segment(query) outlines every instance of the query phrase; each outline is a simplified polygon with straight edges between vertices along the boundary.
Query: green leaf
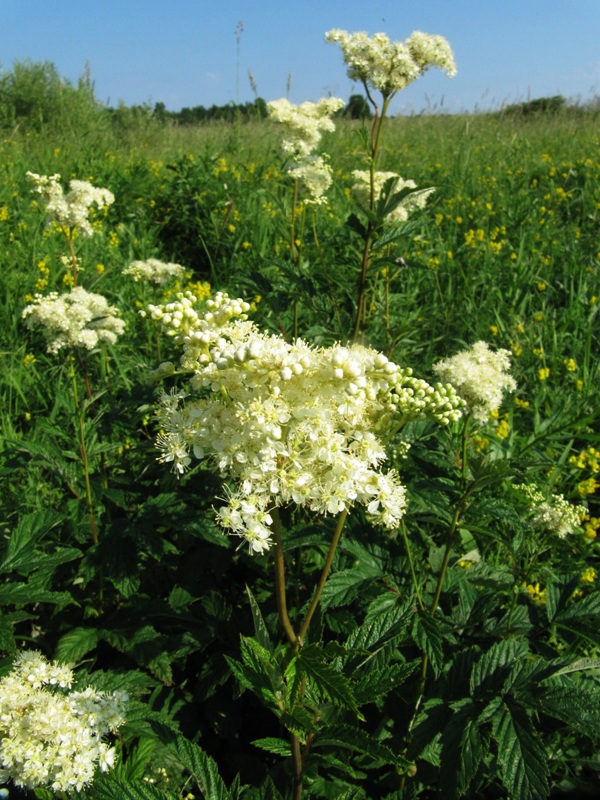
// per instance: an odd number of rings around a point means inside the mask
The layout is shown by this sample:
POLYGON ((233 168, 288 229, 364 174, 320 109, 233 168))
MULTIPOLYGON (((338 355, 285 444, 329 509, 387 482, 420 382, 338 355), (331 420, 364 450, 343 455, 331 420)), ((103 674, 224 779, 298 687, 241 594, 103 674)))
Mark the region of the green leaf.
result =
POLYGON ((337 572, 329 576, 321 597, 321 605, 323 609, 350 604, 359 591, 362 584, 379 576, 380 570, 367 564, 360 564, 355 567, 337 572))
POLYGON ((421 663, 420 658, 408 663, 394 663, 380 670, 373 670, 368 663, 365 670, 353 675, 353 679, 357 684, 354 689, 356 699, 359 706, 365 703, 373 702, 380 697, 386 695, 403 684, 421 663))
POLYGON ((256 638, 260 645, 271 654, 273 653, 273 645, 263 617, 259 607, 249 587, 246 585, 246 590, 249 599, 254 625, 256 638))
POLYGON ((578 585, 580 581, 580 576, 565 576, 562 580, 552 583, 546 587, 546 611, 548 620, 552 622, 559 613, 564 609, 578 585))
POLYGON ((115 779, 129 781, 141 780, 147 773, 147 767, 155 752, 157 744, 156 739, 146 738, 142 737, 134 747, 129 751, 126 761, 119 760, 111 774, 115 779))
POLYGON ((512 800, 543 800, 549 794, 547 756, 545 750, 536 737, 535 731, 525 711, 520 706, 504 703, 493 717, 492 734, 498 746, 498 758, 502 781, 512 800))
POLYGON ((47 533, 63 521, 63 517, 53 512, 34 512, 23 516, 9 538, 2 563, 0 565, 0 572, 9 572, 13 570, 20 570, 24 568, 26 572, 32 571, 28 567, 28 562, 34 552, 35 546, 47 533))
POLYGON ((584 617, 600 617, 600 591, 596 591, 582 597, 570 605, 566 608, 559 609, 557 613, 553 616, 552 621, 558 624, 584 617))
POLYGON ((298 665, 309 681, 313 690, 337 706, 357 711, 357 704, 350 684, 346 677, 325 661, 317 646, 308 646, 301 651, 298 658, 298 665))
POLYGON ((291 746, 288 741, 272 737, 263 738, 252 741, 253 745, 269 752, 285 757, 291 756, 291 746))
POLYGON ((180 736, 168 747, 180 763, 192 776, 206 800, 232 800, 230 793, 220 775, 215 761, 203 751, 200 747, 181 736, 180 736))
POLYGON ((512 665, 517 661, 527 656, 529 651, 527 641, 523 638, 510 638, 493 644, 474 665, 471 673, 470 684, 471 695, 479 695, 494 688, 498 693, 503 685, 512 665))
POLYGON ((94 628, 75 628, 62 636, 57 645, 54 656, 59 661, 67 663, 76 663, 85 655, 96 647, 99 639, 99 632, 94 628))
POLYGON ((454 713, 442 733, 441 769, 440 777, 443 796, 449 800, 464 796, 489 750, 490 730, 482 731, 477 718, 479 707, 468 698, 453 706, 454 713))
POLYGON ((162 790, 143 780, 129 781, 118 780, 113 777, 102 776, 94 781, 93 788, 82 796, 95 800, 176 800, 177 795, 162 790))
POLYGON ((436 677, 440 674, 443 664, 443 642, 442 635, 437 620, 424 611, 419 610, 414 619, 412 633, 416 643, 419 647, 427 656, 436 677))
POLYGON ((7 615, 0 613, 0 650, 11 654, 16 654, 18 649, 14 638, 13 630, 13 626, 10 619, 7 615))
POLYGON ((323 731, 316 734, 312 741, 312 748, 328 746, 339 747, 356 751, 369 756, 374 759, 397 767, 408 765, 407 761, 388 746, 361 728, 345 724, 335 724, 329 726, 323 731))
POLYGON ((537 697, 539 711, 566 723, 576 730, 586 735, 596 737, 600 735, 600 690, 596 687, 585 686, 582 681, 576 681, 569 687, 552 688, 537 697))
POLYGON ((394 595, 388 594, 376 600, 371 604, 364 621, 360 627, 351 632, 345 644, 349 654, 344 661, 345 666, 351 670, 359 668, 369 663, 372 668, 383 669, 389 662, 400 641, 405 638, 407 629, 414 613, 412 603, 399 603, 394 595))

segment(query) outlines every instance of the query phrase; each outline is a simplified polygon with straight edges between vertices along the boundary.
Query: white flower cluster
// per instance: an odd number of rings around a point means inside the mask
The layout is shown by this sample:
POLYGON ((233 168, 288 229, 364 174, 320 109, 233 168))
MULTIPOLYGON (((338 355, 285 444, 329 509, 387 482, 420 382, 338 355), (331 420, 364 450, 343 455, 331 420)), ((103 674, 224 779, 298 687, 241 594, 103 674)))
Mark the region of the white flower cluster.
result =
POLYGON ((77 180, 71 180, 69 184, 69 192, 65 195, 60 182, 60 175, 43 176, 27 171, 27 176, 35 185, 33 190, 41 195, 46 205, 49 221, 55 221, 66 229, 79 230, 83 236, 89 237, 93 235, 93 228, 88 218, 90 207, 95 204, 99 210, 110 205, 114 202, 114 196, 109 190, 95 187, 88 182, 77 180))
POLYGON ((492 352, 486 342, 479 341, 468 350, 462 351, 451 358, 440 361, 433 368, 443 382, 451 383, 465 401, 470 412, 479 422, 486 422, 501 405, 504 391, 515 391, 517 382, 508 374, 511 351, 500 349, 492 352))
POLYGON ((0 680, 0 784, 12 780, 16 786, 31 789, 46 787, 54 791, 79 791, 92 781, 96 767, 105 772, 113 766, 117 753, 102 739, 110 732, 115 732, 124 722, 123 712, 127 696, 124 692, 105 693, 89 688, 82 691, 65 691, 72 685, 73 673, 67 666, 49 662, 37 651, 25 651, 18 656, 10 673, 0 680))
POLYGON ((431 35, 418 31, 413 32, 409 38, 404 41, 392 42, 385 33, 377 33, 370 37, 364 32, 350 33, 344 30, 334 29, 325 34, 326 41, 339 44, 342 50, 344 60, 348 67, 347 74, 353 80, 360 81, 378 90, 386 97, 390 97, 414 81, 430 67, 437 67, 443 70, 451 77, 457 72, 452 51, 448 42, 443 36, 431 35))
POLYGON ((525 484, 514 487, 523 492, 530 505, 532 525, 536 528, 556 533, 560 538, 564 538, 580 526, 582 518, 582 509, 568 502, 562 494, 553 494, 547 499, 535 484, 525 484))
POLYGON ((27 306, 22 313, 29 327, 41 327, 48 342, 47 352, 55 354, 64 347, 83 347, 90 350, 97 346, 98 342, 114 343, 125 328, 125 323, 117 315, 119 310, 109 305, 105 296, 89 292, 78 286, 72 288, 69 293, 59 295, 53 292, 45 296, 36 293, 33 303, 27 306))
POLYGON ((326 201, 325 192, 331 183, 331 169, 325 158, 314 153, 320 141, 323 132, 336 130, 331 116, 344 106, 344 101, 338 98, 321 98, 318 103, 306 102, 298 106, 294 105, 285 98, 267 103, 269 117, 284 126, 285 134, 282 140, 282 150, 292 159, 287 172, 304 185, 308 193, 307 202, 318 204, 326 201))
POLYGON ((123 270, 123 274, 131 277, 134 282, 140 282, 140 281, 157 284, 162 286, 172 279, 182 277, 185 272, 185 268, 179 264, 171 263, 166 263, 154 258, 150 258, 145 261, 137 260, 132 262, 128 267, 123 270))
MULTIPOLYGON (((406 196, 394 210, 387 215, 386 221, 390 223, 400 223, 406 221, 413 211, 424 207, 428 198, 433 192, 433 187, 419 191, 416 191, 406 196)), ((375 202, 377 201, 386 182, 391 179, 396 179, 396 184, 393 192, 400 192, 403 188, 416 189, 416 183, 410 179, 405 180, 396 173, 377 171, 374 175, 374 184, 375 202)), ((363 170, 353 170, 352 174, 355 180, 352 190, 356 199, 365 206, 369 206, 371 188, 369 171, 363 170)))
POLYGON ((217 514, 221 526, 246 539, 252 552, 263 552, 271 545, 271 509, 293 503, 323 514, 336 514, 362 503, 375 521, 392 528, 398 524, 406 506, 405 491, 395 470, 381 471, 380 466, 386 458, 382 440, 393 435, 408 419, 428 415, 444 423, 460 418, 462 401, 450 387, 435 386, 413 378, 410 370, 403 370, 378 351, 357 345, 315 348, 298 339, 293 345, 278 336, 263 333, 245 317, 249 304, 220 293, 206 303, 204 314, 194 310, 195 296, 181 293, 176 302, 161 306, 150 306, 148 311, 183 348, 181 367, 192 374, 188 385, 193 398, 184 392, 163 395, 158 415, 162 431, 156 443, 162 452, 160 460, 172 464, 175 472, 183 472, 194 457, 201 459, 210 454, 221 474, 233 480, 237 487, 217 514))

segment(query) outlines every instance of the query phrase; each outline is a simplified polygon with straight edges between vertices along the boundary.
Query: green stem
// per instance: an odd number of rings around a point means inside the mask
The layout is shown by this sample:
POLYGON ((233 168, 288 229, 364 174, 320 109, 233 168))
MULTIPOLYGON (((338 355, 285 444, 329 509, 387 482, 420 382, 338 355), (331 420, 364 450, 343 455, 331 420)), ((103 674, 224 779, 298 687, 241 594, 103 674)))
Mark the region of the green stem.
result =
POLYGON ((298 648, 298 638, 290 621, 287 606, 285 580, 285 563, 283 551, 283 546, 280 517, 278 508, 274 508, 271 513, 272 519, 272 529, 275 542, 275 587, 277 606, 280 622, 288 640, 296 652, 298 648))
POLYGON ((302 645, 312 618, 318 606, 322 592, 328 576, 335 553, 338 544, 343 530, 344 524, 348 514, 348 510, 344 509, 340 514, 325 563, 310 606, 304 621, 297 636, 301 647, 302 645))
MULTIPOLYGON (((371 255, 371 246, 376 226, 371 217, 368 221, 365 236, 358 287, 358 293, 356 313, 352 332, 351 341, 356 342, 359 337, 360 331, 366 320, 366 303, 367 273, 370 265, 371 255)), ((371 145, 369 155, 370 188, 369 209, 372 215, 375 205, 375 170, 383 125, 391 97, 384 96, 381 112, 369 93, 368 87, 365 83, 366 93, 375 111, 373 124, 371 130, 371 145)))
POLYGON ((98 534, 97 527, 94 515, 92 494, 89 471, 89 463, 85 438, 84 421, 83 412, 79 400, 76 375, 72 359, 71 362, 71 373, 74 402, 78 423, 78 432, 80 451, 83 467, 86 492, 86 506, 90 527, 92 539, 94 545, 98 544, 98 534))
POLYGON ((412 554, 405 524, 404 519, 401 519, 401 528, 408 559, 413 583, 419 606, 421 610, 424 610, 424 604, 422 599, 413 561, 412 554))

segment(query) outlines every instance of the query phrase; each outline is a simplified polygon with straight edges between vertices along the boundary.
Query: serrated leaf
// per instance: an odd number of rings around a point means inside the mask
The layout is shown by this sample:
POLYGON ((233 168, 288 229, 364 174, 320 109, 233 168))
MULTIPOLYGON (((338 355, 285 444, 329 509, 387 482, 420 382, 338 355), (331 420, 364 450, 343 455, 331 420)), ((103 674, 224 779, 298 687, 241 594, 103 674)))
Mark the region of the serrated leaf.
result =
POLYGON ((15 641, 13 631, 13 626, 10 619, 7 615, 0 613, 0 650, 11 654, 16 654, 18 648, 15 641))
POLYGON ((560 610, 553 616, 552 621, 556 623, 562 623, 586 617, 600 617, 600 592, 597 591, 586 595, 567 607, 560 610))
POLYGON ((552 622, 556 616, 566 605, 572 596, 580 581, 580 576, 565 576, 561 580, 551 584, 546 587, 546 612, 548 620, 552 622))
POLYGON ((358 683, 354 690, 359 707, 364 703, 374 702, 378 698, 388 694, 395 689, 402 685, 420 664, 420 660, 415 660, 409 663, 395 663, 381 670, 370 669, 368 664, 365 672, 352 677, 358 683))
POLYGON ((129 782, 133 781, 140 780, 147 774, 147 767, 156 749, 157 743, 154 739, 142 737, 134 747, 129 751, 126 761, 119 760, 111 774, 116 780, 125 780, 129 782))
POLYGON ((443 638, 437 620, 425 612, 419 611, 414 618, 412 633, 416 643, 419 647, 427 656, 436 677, 440 674, 443 664, 443 638))
POLYGON ((493 688, 497 691, 501 689, 512 666, 517 660, 526 656, 529 652, 527 640, 521 638, 512 638, 497 642, 490 647, 472 667, 470 682, 470 690, 472 695, 480 695, 493 688))
POLYGON ((201 749, 198 745, 191 742, 180 735, 174 743, 170 744, 169 748, 179 762, 192 776, 206 800, 231 800, 231 795, 219 774, 216 762, 201 749))
POLYGON ((343 660, 344 665, 351 671, 371 662, 372 667, 381 669, 388 664, 392 653, 405 635, 414 612, 412 604, 400 604, 393 595, 386 595, 372 603, 362 625, 350 633, 344 647, 348 650, 348 657, 343 660))
POLYGON ((68 663, 76 663, 85 655, 96 647, 99 639, 99 632, 94 628, 75 628, 62 636, 57 645, 55 652, 55 659, 61 662, 68 663))
POLYGON ((567 723, 576 730, 584 734, 597 737, 600 733, 600 689, 583 686, 578 682, 570 687, 561 687, 548 690, 537 697, 539 710, 543 713, 567 723))
POLYGON ((272 737, 268 737, 259 739, 252 741, 253 745, 267 751, 280 756, 287 757, 291 756, 291 746, 289 742, 284 740, 272 737))
POLYGON ((15 570, 27 569, 28 562, 34 551, 36 544, 51 530, 63 521, 63 517, 53 512, 44 511, 27 514, 23 516, 10 536, 0 568, 0 572, 8 572, 15 570))
POLYGON ((327 700, 340 707, 357 711, 357 704, 350 683, 345 676, 331 665, 324 661, 322 655, 316 646, 308 646, 301 651, 298 658, 298 666, 307 678, 313 690, 327 700))
POLYGON ((340 747, 357 751, 379 761, 396 766, 403 766, 409 763, 405 759, 384 743, 362 729, 354 726, 343 724, 335 724, 327 727, 327 729, 315 735, 311 743, 314 748, 325 746, 340 747))
POLYGON ((478 724, 477 715, 477 706, 467 699, 457 708, 442 734, 441 769, 440 777, 443 796, 449 800, 453 798, 463 796, 467 791, 481 763, 488 752, 489 746, 490 732, 481 730, 478 724))
POLYGON ((99 800, 176 800, 177 795, 162 790, 143 780, 129 781, 118 780, 112 777, 101 776, 99 779, 95 780, 93 787, 93 794, 87 793, 83 796, 99 800))
POLYGON ((351 569, 342 570, 329 576, 321 597, 321 605, 323 609, 330 607, 336 607, 349 604, 356 596, 362 584, 379 576, 380 572, 369 565, 361 564, 351 569))
POLYGON ((31 580, 27 583, 9 583, 0 585, 0 606, 11 605, 32 605, 38 603, 48 603, 57 605, 60 610, 74 601, 71 594, 67 592, 56 592, 44 589, 31 580))
POLYGON ((492 734, 498 745, 498 759, 502 781, 511 798, 515 800, 543 800, 549 794, 547 756, 545 750, 536 737, 535 731, 526 713, 520 706, 503 704, 493 719, 492 734))
POLYGON ((256 638, 260 645, 271 654, 273 653, 273 645, 263 617, 259 607, 249 587, 246 585, 246 590, 249 600, 253 619, 256 638))

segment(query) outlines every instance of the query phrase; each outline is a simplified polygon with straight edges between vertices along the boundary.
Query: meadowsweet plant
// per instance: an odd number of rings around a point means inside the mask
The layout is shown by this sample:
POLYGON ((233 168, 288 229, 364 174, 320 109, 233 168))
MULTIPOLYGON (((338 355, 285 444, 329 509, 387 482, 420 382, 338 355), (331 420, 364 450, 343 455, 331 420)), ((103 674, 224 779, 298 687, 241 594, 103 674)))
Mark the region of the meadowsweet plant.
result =
MULTIPOLYGON (((189 375, 187 387, 163 395, 158 412, 160 459, 181 475, 193 460, 210 457, 229 484, 226 504, 217 509, 217 519, 227 532, 244 538, 252 553, 262 554, 274 545, 279 616, 290 645, 297 656, 307 636, 347 515, 361 505, 375 524, 393 530, 399 526, 408 500, 397 470, 383 468, 387 458, 384 443, 392 439, 411 420, 430 418, 445 426, 460 419, 463 402, 451 387, 414 378, 410 369, 404 370, 377 351, 355 344, 316 348, 299 339, 290 344, 280 336, 264 334, 247 318, 249 304, 220 292, 206 302, 203 311, 195 310, 196 298, 188 292, 173 303, 149 307, 147 311, 182 348, 181 371, 189 375), (310 607, 300 627, 295 629, 288 615, 285 596, 284 537, 279 512, 291 506, 308 509, 315 515, 338 517, 328 557, 310 607)), ((297 797, 301 793, 303 761, 292 725, 297 797)))
POLYGON ((182 265, 168 262, 163 262, 158 259, 150 258, 144 261, 136 260, 132 262, 123 270, 123 274, 129 276, 135 283, 144 282, 157 285, 162 286, 177 278, 183 277, 185 273, 185 269, 182 265))
POLYGON ((358 338, 367 321, 367 296, 369 268, 376 253, 383 245, 389 253, 390 246, 402 238, 402 229, 394 237, 389 231, 382 235, 385 224, 406 221, 409 211, 422 207, 432 189, 417 189, 413 181, 404 181, 397 173, 381 173, 376 170, 382 138, 383 125, 394 96, 433 66, 441 69, 450 77, 457 72, 451 47, 444 37, 416 31, 405 41, 392 42, 386 34, 378 33, 370 37, 365 32, 351 33, 338 28, 325 33, 326 42, 340 45, 349 78, 361 82, 374 114, 369 138, 364 137, 364 153, 368 169, 354 173, 362 208, 359 217, 352 216, 349 221, 353 230, 361 236, 363 244, 352 338, 358 338), (381 95, 380 101, 374 97, 374 91, 381 95))
POLYGON ((90 351, 103 342, 114 344, 126 327, 117 308, 109 305, 107 299, 102 295, 90 292, 79 286, 75 286, 67 293, 60 295, 54 291, 45 296, 36 293, 34 301, 23 310, 22 315, 29 328, 40 328, 47 343, 47 352, 55 354, 64 348, 81 348, 90 351))
POLYGON ((283 127, 281 147, 286 159, 286 172, 293 181, 293 194, 290 227, 290 251, 294 262, 298 261, 296 222, 299 211, 300 187, 304 190, 302 197, 304 203, 310 205, 321 205, 327 202, 326 192, 332 183, 332 171, 326 155, 316 152, 324 131, 335 131, 335 125, 331 117, 345 105, 342 99, 331 97, 320 99, 317 103, 308 101, 296 106, 285 98, 269 102, 267 108, 269 118, 283 127))
MULTIPOLYGON (((91 467, 86 436, 86 411, 90 410, 93 416, 93 392, 88 365, 88 356, 100 347, 104 372, 109 372, 106 345, 114 345, 126 327, 118 309, 110 304, 104 296, 87 290, 77 284, 82 264, 75 252, 75 236, 92 237, 95 228, 90 220, 90 210, 95 205, 100 210, 114 203, 114 195, 106 189, 99 189, 84 181, 71 180, 69 191, 65 194, 59 181, 60 175, 42 176, 28 171, 27 176, 34 184, 34 191, 41 195, 45 203, 49 223, 57 224, 65 237, 69 248, 69 257, 63 257, 63 263, 71 269, 70 277, 71 291, 61 294, 51 292, 45 296, 38 293, 21 314, 28 328, 40 328, 47 344, 47 352, 54 355, 64 350, 69 354, 67 360, 85 488, 85 505, 93 543, 98 544, 98 528, 92 494, 91 467), (81 401, 77 371, 83 380, 86 396, 85 401, 81 401)), ((73 486, 72 491, 79 497, 78 491, 73 486)), ((104 465, 104 454, 99 458, 104 465)))
POLYGON ((581 505, 577 506, 566 500, 563 494, 552 494, 547 498, 536 484, 524 484, 515 486, 515 489, 521 491, 530 505, 530 516, 531 524, 538 530, 553 533, 563 539, 580 529, 582 521, 585 515, 585 511, 581 505))
POLYGON ((281 125, 284 130, 281 143, 282 150, 289 160, 286 166, 287 171, 294 181, 296 189, 294 195, 294 211, 297 203, 297 188, 300 184, 307 191, 303 198, 305 203, 322 204, 327 200, 325 193, 332 181, 331 170, 326 157, 316 153, 324 131, 335 131, 335 125, 331 117, 344 106, 344 101, 338 98, 326 97, 315 103, 308 101, 296 107, 285 98, 267 103, 269 118, 281 125))
POLYGON ((181 474, 189 465, 192 457, 212 456, 221 474, 234 479, 236 487, 218 513, 219 522, 229 531, 246 539, 252 552, 262 552, 272 545, 272 510, 294 503, 316 513, 337 515, 349 512, 354 504, 363 505, 375 520, 392 530, 398 525, 405 506, 405 491, 395 470, 381 471, 386 455, 383 443, 411 419, 430 416, 445 425, 460 418, 462 403, 451 387, 426 383, 387 359, 383 354, 358 345, 315 348, 299 339, 292 345, 279 336, 265 335, 245 317, 250 305, 221 293, 206 302, 206 310, 199 315, 194 309, 196 298, 188 293, 169 305, 149 307, 151 317, 159 321, 183 348, 181 367, 191 375, 192 398, 181 392, 163 395, 159 413, 161 458, 181 474))
POLYGON ((47 661, 38 651, 23 651, 15 660, 12 671, 0 680, 0 783, 11 781, 15 786, 31 790, 44 787, 56 792, 69 792, 80 791, 91 783, 97 770, 107 772, 115 765, 116 751, 106 740, 109 734, 114 734, 124 722, 124 712, 127 699, 126 693, 117 691, 110 694, 90 688, 77 691, 71 689, 74 677, 71 669, 67 665, 47 661))
POLYGON ((72 269, 73 285, 77 285, 78 275, 78 262, 75 254, 73 241, 77 234, 87 238, 93 236, 94 228, 90 218, 90 211, 93 205, 99 210, 106 208, 114 202, 114 195, 107 189, 94 187, 90 182, 72 179, 69 184, 69 191, 65 194, 58 174, 48 176, 27 172, 27 176, 34 185, 33 191, 40 195, 45 205, 49 224, 56 223, 65 235, 69 249, 72 269))
POLYGON ((517 384, 508 371, 510 367, 510 351, 503 349, 491 350, 486 342, 481 341, 474 344, 470 349, 462 351, 454 356, 439 362, 434 366, 434 370, 441 379, 453 385, 466 403, 469 413, 480 422, 487 422, 500 407, 505 392, 516 391, 517 384))

